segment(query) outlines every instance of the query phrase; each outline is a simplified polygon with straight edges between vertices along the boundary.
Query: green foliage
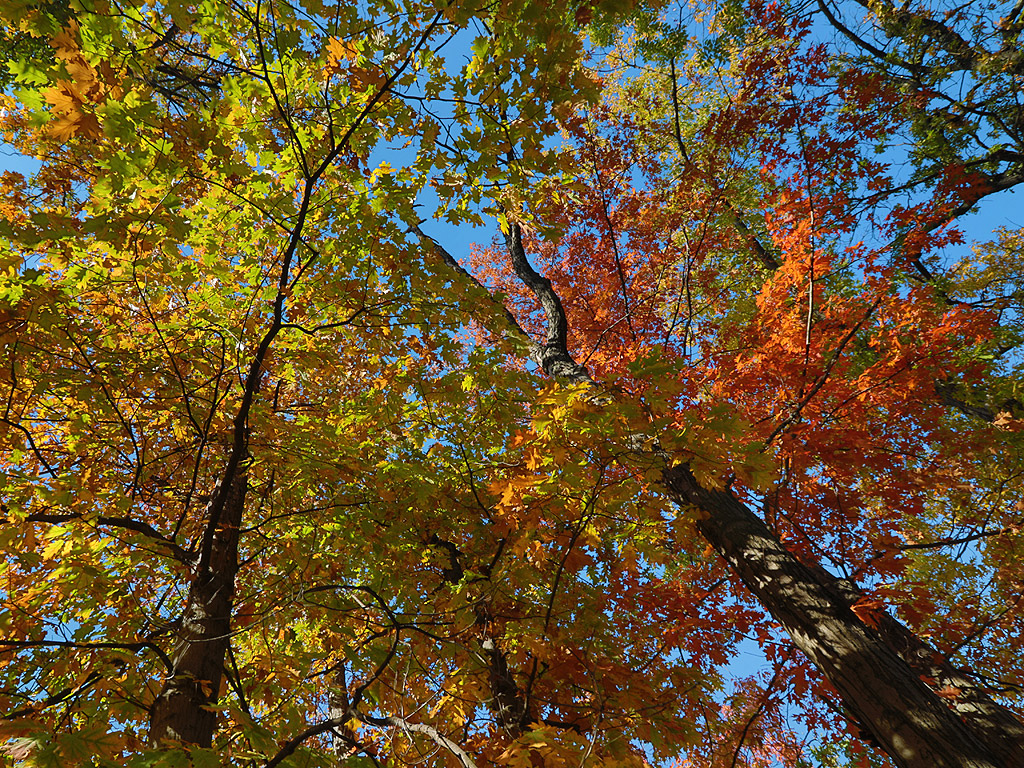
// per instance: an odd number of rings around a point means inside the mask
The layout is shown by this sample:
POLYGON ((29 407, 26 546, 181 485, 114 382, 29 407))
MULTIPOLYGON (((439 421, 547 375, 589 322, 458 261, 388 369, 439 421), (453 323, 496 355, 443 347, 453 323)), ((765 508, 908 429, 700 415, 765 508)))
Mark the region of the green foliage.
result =
POLYGON ((68 0, 47 0, 43 2, 15 2, 5 3, 0 20, 0 90, 6 91, 26 74, 24 68, 28 62, 45 63, 54 63, 53 49, 49 46, 49 38, 73 20, 74 14, 68 0))

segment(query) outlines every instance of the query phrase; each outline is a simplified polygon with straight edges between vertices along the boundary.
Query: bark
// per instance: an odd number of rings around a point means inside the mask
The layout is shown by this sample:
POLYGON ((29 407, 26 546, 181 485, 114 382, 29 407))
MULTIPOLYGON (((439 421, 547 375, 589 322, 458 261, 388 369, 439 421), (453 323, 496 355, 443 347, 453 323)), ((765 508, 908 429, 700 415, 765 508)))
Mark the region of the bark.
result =
POLYGON ((933 690, 947 690, 951 695, 944 701, 988 746, 1004 766, 1024 766, 1024 723, 1005 708, 998 705, 966 674, 952 665, 944 656, 925 643, 905 626, 887 614, 882 614, 877 630, 879 636, 904 659, 921 678, 931 681, 930 686, 933 690))
POLYGON ((973 688, 979 703, 970 714, 970 726, 923 682, 920 671, 912 667, 890 643, 901 637, 906 649, 914 650, 913 635, 891 618, 882 623, 883 635, 869 628, 854 615, 838 579, 804 565, 788 550, 759 517, 727 491, 703 489, 685 465, 664 470, 664 485, 678 505, 698 508, 705 516, 696 524, 699 531, 837 691, 850 712, 901 768, 1011 768, 1024 765, 1024 741, 1020 721, 973 688))
POLYGON ((178 644, 172 656, 173 668, 150 712, 150 742, 155 746, 170 746, 177 742, 209 748, 216 730, 216 706, 224 674, 224 663, 228 649, 238 561, 239 532, 247 486, 245 472, 239 468, 233 481, 222 488, 211 503, 209 562, 201 561, 190 586, 178 636, 178 644), (220 515, 213 516, 212 509, 219 499, 220 515))

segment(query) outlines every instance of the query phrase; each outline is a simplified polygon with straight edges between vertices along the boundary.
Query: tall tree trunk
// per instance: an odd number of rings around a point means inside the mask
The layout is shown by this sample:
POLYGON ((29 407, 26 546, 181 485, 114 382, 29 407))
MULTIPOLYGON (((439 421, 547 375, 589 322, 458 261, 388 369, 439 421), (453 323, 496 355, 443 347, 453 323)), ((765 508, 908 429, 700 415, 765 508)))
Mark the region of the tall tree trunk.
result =
POLYGON ((921 678, 921 674, 889 643, 901 641, 905 649, 917 654, 926 646, 892 618, 884 619, 878 632, 867 627, 850 609, 849 587, 843 587, 839 579, 802 564, 756 514, 727 491, 705 489, 684 464, 663 471, 664 484, 679 505, 698 508, 703 514, 696 527, 842 697, 845 706, 901 768, 1014 768, 1024 765, 1024 726, 1009 712, 976 691, 971 694, 977 704, 963 708, 964 720, 938 697, 921 678))
POLYGON ((208 527, 204 540, 209 540, 208 556, 201 558, 189 590, 178 636, 178 643, 172 658, 174 669, 151 708, 149 740, 155 747, 177 742, 204 747, 211 747, 216 727, 216 713, 213 708, 217 701, 224 674, 224 663, 228 651, 238 558, 239 533, 248 482, 244 470, 236 466, 233 479, 219 488, 210 504, 208 527))

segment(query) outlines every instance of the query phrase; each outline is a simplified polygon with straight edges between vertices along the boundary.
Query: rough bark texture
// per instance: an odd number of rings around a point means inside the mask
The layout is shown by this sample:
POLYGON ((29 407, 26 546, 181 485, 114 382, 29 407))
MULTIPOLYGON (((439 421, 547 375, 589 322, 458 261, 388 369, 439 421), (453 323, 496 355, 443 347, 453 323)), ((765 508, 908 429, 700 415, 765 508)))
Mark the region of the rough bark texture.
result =
POLYGON ((830 578, 804 565, 791 554, 760 518, 728 492, 702 488, 684 464, 664 471, 665 486, 680 505, 697 507, 707 516, 698 522, 697 528, 838 692, 851 713, 901 768, 1013 768, 1024 764, 1019 758, 1023 744, 1011 735, 988 729, 983 735, 970 727, 925 684, 918 673, 888 644, 854 615, 839 589, 823 582, 830 578))
MULTIPOLYGON (((878 625, 874 629, 878 636, 904 660, 933 691, 944 690, 950 694, 944 701, 984 742, 1005 765, 1024 766, 1024 722, 992 699, 967 673, 953 665, 948 658, 927 643, 888 613, 880 613, 878 617, 878 625)), ((815 575, 844 605, 851 606, 862 596, 853 584, 846 580, 822 572, 815 575)))
POLYGON ((210 748, 216 728, 216 713, 213 708, 217 701, 224 673, 224 664, 230 639, 231 618, 238 565, 239 530, 246 493, 245 471, 236 471, 234 480, 223 490, 220 515, 211 520, 209 562, 201 562, 190 586, 178 636, 178 644, 172 657, 173 670, 152 707, 150 717, 150 742, 155 746, 168 746, 176 742, 210 748))
POLYGON ((887 614, 882 614, 877 630, 879 636, 904 659, 921 678, 930 680, 932 689, 950 691, 950 696, 945 701, 985 743, 1004 766, 1024 766, 1024 723, 985 694, 969 676, 955 667, 942 655, 925 643, 905 626, 887 614))

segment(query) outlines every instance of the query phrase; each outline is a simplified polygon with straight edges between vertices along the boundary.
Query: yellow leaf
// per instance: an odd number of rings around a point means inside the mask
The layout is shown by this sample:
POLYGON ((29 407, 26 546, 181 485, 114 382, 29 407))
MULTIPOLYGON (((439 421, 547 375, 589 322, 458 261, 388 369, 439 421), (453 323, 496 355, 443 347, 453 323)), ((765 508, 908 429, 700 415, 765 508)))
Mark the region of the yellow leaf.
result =
POLYGON ((526 452, 525 461, 527 468, 533 471, 537 470, 543 463, 543 454, 535 448, 531 446, 526 452))
POLYGON ((352 64, 357 59, 359 52, 355 45, 351 41, 345 40, 341 40, 333 37, 328 40, 327 47, 327 65, 324 69, 325 74, 329 75, 334 74, 340 71, 342 63, 352 64))
POLYGON ((74 84, 67 81, 60 81, 56 87, 49 88, 43 91, 43 95, 50 104, 54 107, 54 111, 66 113, 76 111, 81 101, 77 96, 74 84))

